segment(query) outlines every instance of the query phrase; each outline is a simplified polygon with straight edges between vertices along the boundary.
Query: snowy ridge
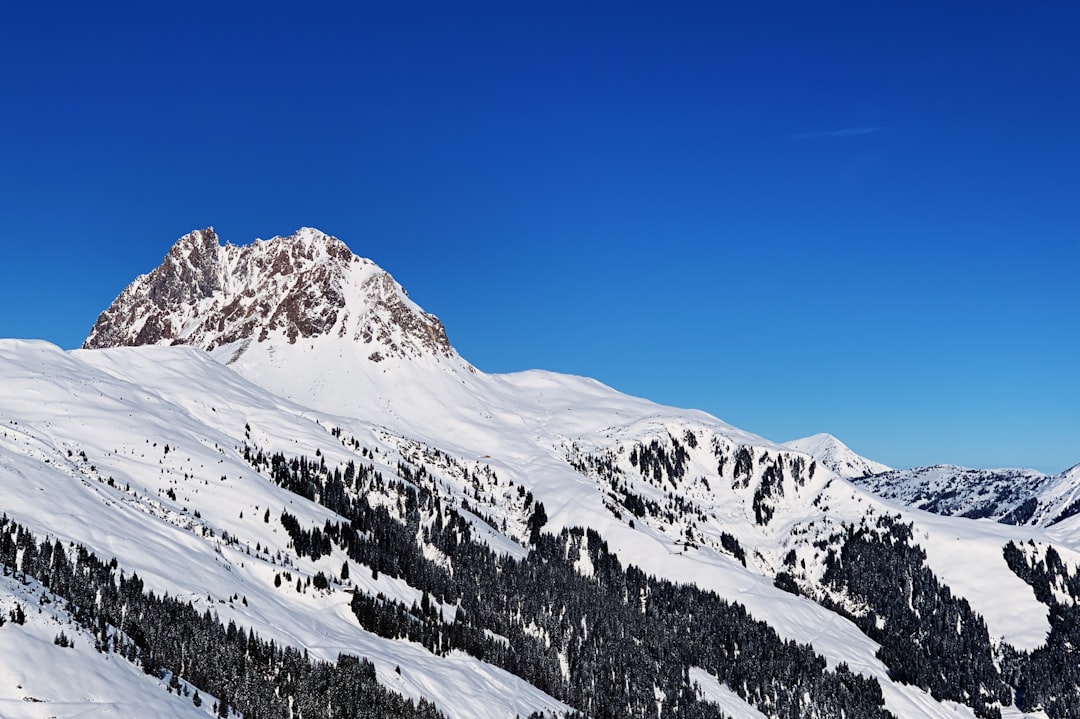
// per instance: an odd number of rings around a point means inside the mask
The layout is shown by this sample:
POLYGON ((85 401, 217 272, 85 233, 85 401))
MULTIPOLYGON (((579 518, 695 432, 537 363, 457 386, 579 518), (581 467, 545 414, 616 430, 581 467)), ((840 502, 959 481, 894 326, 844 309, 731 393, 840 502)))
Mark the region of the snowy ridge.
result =
POLYGON ((934 513, 975 519, 986 518, 1009 524, 1023 524, 1046 527, 1062 522, 1080 512, 1080 470, 1075 467, 1053 476, 1029 469, 973 469, 951 465, 938 465, 904 470, 894 470, 863 477, 854 477, 853 481, 880 496, 934 513))

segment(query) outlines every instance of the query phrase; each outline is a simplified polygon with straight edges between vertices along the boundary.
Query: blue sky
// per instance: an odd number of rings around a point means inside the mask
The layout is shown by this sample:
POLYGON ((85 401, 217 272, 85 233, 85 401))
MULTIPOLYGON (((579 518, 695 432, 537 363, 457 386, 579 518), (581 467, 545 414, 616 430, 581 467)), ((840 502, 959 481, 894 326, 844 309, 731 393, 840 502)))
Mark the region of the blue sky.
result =
POLYGON ((866 456, 897 466, 950 462, 972 466, 1030 466, 1054 473, 1080 461, 1080 305, 1076 283, 1080 254, 1080 12, 1074 3, 942 2, 886 3, 359 3, 7 4, 1 10, 0 209, 5 245, 0 271, 0 337, 41 337, 68 348, 79 346, 97 315, 134 276, 153 268, 180 234, 210 225, 235 245, 316 225, 389 270, 422 306, 441 317, 461 354, 486 372, 541 368, 593 376, 625 392, 707 412, 779 441, 822 431, 833 433, 866 456))

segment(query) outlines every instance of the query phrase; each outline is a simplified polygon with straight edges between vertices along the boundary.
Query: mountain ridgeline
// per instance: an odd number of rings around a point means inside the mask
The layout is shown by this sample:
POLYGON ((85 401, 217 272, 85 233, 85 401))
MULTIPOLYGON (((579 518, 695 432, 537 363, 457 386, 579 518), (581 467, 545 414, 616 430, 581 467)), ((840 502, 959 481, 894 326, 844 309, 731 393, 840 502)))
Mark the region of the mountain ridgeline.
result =
POLYGON ((1057 475, 1048 475, 1029 469, 998 469, 984 470, 945 465, 900 470, 891 470, 852 479, 857 483, 881 496, 934 513, 978 519, 987 518, 1008 524, 1021 525, 1051 526, 1080 513, 1080 464, 1057 475))
POLYGON ((137 278, 99 318, 81 351, 65 352, 41 342, 0 341, 0 567, 0 671, 19 675, 18 691, 0 688, 0 714, 20 716, 33 704, 89 713, 103 708, 101 693, 50 681, 40 663, 58 660, 72 673, 109 674, 130 700, 170 716, 314 717, 822 717, 1080 717, 1080 680, 1075 647, 1080 640, 1080 520, 1076 469, 1053 478, 1018 470, 984 473, 952 467, 897 471, 860 457, 828 434, 780 444, 741 430, 704 413, 655 405, 583 378, 536 371, 489 376, 458 356, 438 319, 420 309, 385 271, 313 228, 242 247, 223 245, 209 228, 181 237, 158 268, 137 278))

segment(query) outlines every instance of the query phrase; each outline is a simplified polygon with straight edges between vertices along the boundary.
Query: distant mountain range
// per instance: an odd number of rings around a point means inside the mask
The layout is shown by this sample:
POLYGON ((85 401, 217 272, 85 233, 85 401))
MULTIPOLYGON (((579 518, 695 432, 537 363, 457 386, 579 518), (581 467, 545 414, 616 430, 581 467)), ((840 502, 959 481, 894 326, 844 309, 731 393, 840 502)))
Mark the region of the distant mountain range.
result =
POLYGON ((999 469, 983 470, 945 465, 896 470, 854 478, 856 483, 881 496, 915 507, 940 514, 974 518, 987 518, 1010 524, 1027 524, 1045 527, 1056 524, 1080 512, 1080 464, 1054 476, 1026 469, 999 469))
POLYGON ((1049 527, 1080 512, 1080 464, 1057 475, 1048 475, 1029 469, 976 469, 947 465, 895 470, 857 455, 836 438, 827 434, 819 434, 785 443, 786 447, 809 454, 836 474, 882 497, 916 508, 938 514, 976 519, 987 518, 1009 524, 1025 524, 1049 527))
POLYGON ((671 408, 620 393, 591 379, 539 371, 487 375, 458 355, 439 319, 423 311, 385 271, 314 228, 244 246, 223 245, 210 228, 181 237, 159 267, 139 277, 102 313, 81 350, 67 352, 43 342, 0 340, 0 618, 0 716, 304 716, 593 717, 1070 717, 1080 714, 1080 567, 1079 467, 1052 478, 1028 470, 892 469, 857 455, 829 434, 777 444, 701 412, 671 408))

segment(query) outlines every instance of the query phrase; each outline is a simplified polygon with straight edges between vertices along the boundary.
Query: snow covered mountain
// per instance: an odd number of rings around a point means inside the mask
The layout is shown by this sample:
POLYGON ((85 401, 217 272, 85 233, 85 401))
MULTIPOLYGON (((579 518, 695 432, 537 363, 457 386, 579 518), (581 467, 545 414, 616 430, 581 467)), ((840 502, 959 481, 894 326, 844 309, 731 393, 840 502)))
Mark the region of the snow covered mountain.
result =
POLYGON ((987 518, 1010 524, 1027 524, 1046 527, 1053 525, 1080 512, 1080 464, 1058 475, 1048 475, 1029 469, 997 469, 983 470, 947 465, 903 469, 851 478, 854 482, 885 498, 939 514, 972 518, 987 518))
POLYGON ((790 449, 808 454, 837 475, 847 479, 855 479, 890 471, 890 467, 857 455, 833 435, 821 433, 787 442, 783 445, 790 449))
MULTIPOLYGON (((881 469, 825 435, 780 445, 709 416, 629 397, 588 379, 537 371, 495 376, 478 371, 455 352, 438 320, 422 311, 385 272, 314 229, 242 247, 222 246, 211 229, 181 237, 159 268, 135 280, 98 319, 83 350, 68 353, 42 342, 0 340, 0 564, 0 617, 0 703, 3 716, 102 714, 145 696, 178 716, 192 716, 194 689, 205 698, 195 716, 231 706, 258 717, 357 711, 357 701, 379 716, 513 717, 534 714, 621 716, 1069 716, 1080 676, 1043 670, 1050 663, 1080 666, 1069 639, 1074 630, 1080 520, 1062 520, 1049 529, 939 516, 888 501, 847 480, 881 469), (88 675, 117 678, 62 686, 32 669, 54 658, 88 675), (154 617, 190 616, 184 638, 154 617), (257 669, 229 657, 266 657, 257 669), (62 629, 75 647, 47 641, 62 629), (215 650, 193 653, 194 640, 215 650)), ((1063 474, 1058 503, 1072 498, 1063 474)))
POLYGON ((1009 524, 1027 524, 1045 527, 1055 524, 1080 512, 1080 464, 1057 475, 1048 475, 1029 469, 974 469, 951 465, 939 465, 896 470, 858 455, 832 435, 818 434, 784 443, 785 447, 808 454, 836 474, 884 498, 932 513, 976 519, 987 518, 1009 524))

